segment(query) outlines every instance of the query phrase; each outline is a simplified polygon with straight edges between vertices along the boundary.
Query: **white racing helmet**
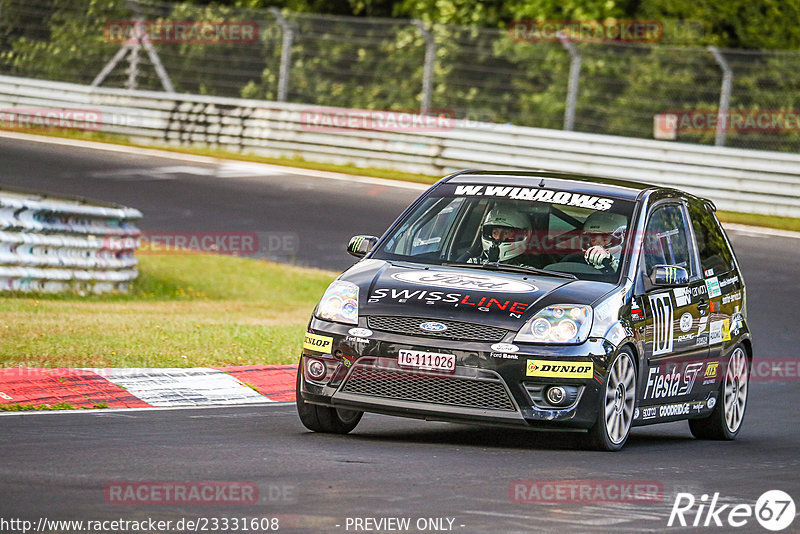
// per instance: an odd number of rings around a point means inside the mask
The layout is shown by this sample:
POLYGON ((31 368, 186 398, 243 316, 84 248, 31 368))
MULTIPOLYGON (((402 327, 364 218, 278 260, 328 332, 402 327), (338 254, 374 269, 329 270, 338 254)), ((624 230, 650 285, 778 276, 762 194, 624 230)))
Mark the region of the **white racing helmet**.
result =
POLYGON ((481 238, 483 249, 490 262, 501 262, 509 260, 524 253, 531 235, 531 223, 525 215, 515 210, 506 208, 494 208, 487 215, 482 225, 481 238), (494 236, 494 229, 504 230, 499 238, 494 236))
POLYGON ((624 215, 606 212, 595 212, 588 216, 583 225, 583 232, 592 240, 597 237, 602 237, 603 241, 603 246, 607 248, 621 245, 624 241, 627 224, 627 219, 624 215))

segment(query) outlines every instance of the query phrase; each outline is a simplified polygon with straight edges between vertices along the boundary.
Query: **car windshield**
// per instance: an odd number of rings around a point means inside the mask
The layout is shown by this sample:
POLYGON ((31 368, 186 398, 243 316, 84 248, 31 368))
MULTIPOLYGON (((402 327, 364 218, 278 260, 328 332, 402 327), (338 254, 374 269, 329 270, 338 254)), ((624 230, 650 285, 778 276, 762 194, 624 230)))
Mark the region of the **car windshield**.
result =
POLYGON ((460 264, 495 269, 512 268, 530 268, 570 274, 580 279, 614 282, 618 280, 622 256, 625 252, 629 226, 634 202, 616 198, 547 188, 501 185, 475 185, 443 184, 422 201, 395 229, 373 254, 372 258, 434 264, 460 264))

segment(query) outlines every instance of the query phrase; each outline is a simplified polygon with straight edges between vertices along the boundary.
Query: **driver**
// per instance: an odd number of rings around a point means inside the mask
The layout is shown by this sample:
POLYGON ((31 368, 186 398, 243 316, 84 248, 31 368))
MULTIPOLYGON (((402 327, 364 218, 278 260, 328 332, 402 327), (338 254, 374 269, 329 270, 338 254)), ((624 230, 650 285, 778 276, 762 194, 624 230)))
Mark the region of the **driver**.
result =
POLYGON ((609 268, 617 272, 627 225, 627 218, 623 215, 606 212, 595 212, 588 217, 584 223, 583 229, 584 241, 588 246, 584 253, 584 259, 586 263, 598 270, 609 268))
POLYGON ((491 210, 487 215, 481 227, 481 234, 482 252, 480 256, 468 259, 468 263, 491 263, 498 262, 514 264, 519 262, 518 256, 525 253, 531 234, 531 227, 530 222, 524 214, 512 209, 499 207, 491 210))

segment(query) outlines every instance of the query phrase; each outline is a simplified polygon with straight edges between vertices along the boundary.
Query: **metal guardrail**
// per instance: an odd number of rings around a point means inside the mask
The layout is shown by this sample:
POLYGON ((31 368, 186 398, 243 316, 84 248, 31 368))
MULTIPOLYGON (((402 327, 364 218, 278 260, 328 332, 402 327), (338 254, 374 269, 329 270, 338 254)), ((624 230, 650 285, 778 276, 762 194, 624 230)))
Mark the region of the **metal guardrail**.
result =
POLYGON ((57 292, 70 290, 82 293, 98 293, 128 290, 130 284, 138 275, 135 251, 138 246, 140 232, 133 222, 143 216, 138 210, 119 206, 91 204, 82 200, 53 197, 16 191, 0 190, 0 291, 28 291, 57 292))
MULTIPOLYGON (((418 131, 389 131, 358 126, 321 129, 308 123, 308 114, 321 108, 297 104, 155 92, 100 88, 57 82, 0 76, 0 119, 19 110, 23 113, 42 108, 94 110, 99 117, 96 128, 104 132, 120 134, 144 143, 175 145, 198 144, 270 157, 297 157, 314 161, 365 166, 436 175, 464 168, 501 169, 543 169, 628 179, 678 187, 713 200, 722 210, 800 217, 800 155, 795 154, 708 146, 458 120, 445 129, 418 131)), ((359 111, 340 109, 340 114, 351 115, 359 111)))

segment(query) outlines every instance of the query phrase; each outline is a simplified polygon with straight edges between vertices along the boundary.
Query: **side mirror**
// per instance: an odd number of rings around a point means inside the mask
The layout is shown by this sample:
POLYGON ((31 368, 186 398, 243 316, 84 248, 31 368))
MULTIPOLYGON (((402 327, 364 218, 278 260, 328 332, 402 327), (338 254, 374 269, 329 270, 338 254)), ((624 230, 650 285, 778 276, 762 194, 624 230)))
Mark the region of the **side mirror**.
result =
POLYGON ((671 265, 655 265, 649 276, 651 284, 655 287, 670 287, 687 285, 689 281, 688 271, 683 267, 671 265))
POLYGON ((352 237, 348 245, 347 250, 349 254, 358 258, 363 258, 368 253, 369 253, 378 241, 378 237, 365 235, 359 235, 352 237))

